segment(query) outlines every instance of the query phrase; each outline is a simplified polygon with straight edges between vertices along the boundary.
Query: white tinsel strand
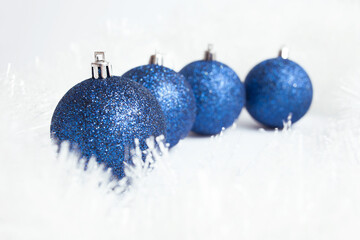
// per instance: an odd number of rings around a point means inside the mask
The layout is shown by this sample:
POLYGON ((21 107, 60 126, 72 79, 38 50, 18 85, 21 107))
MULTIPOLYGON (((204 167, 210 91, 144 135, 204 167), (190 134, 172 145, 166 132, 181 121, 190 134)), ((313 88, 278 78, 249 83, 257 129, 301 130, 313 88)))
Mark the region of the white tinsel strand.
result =
MULTIPOLYGON (((56 147, 51 144, 48 131, 52 103, 47 102, 47 92, 39 92, 36 87, 18 83, 17 75, 10 81, 5 73, 1 79, 1 103, 0 107, 1 151, 0 182, 0 239, 98 239, 102 238, 163 239, 236 239, 240 237, 248 239, 275 238, 309 239, 313 238, 328 239, 351 238, 359 234, 357 227, 360 223, 358 204, 360 200, 359 183, 359 135, 354 121, 345 121, 339 118, 319 118, 309 116, 290 130, 274 132, 269 130, 257 131, 250 124, 243 126, 245 119, 240 119, 238 124, 211 139, 190 137, 169 152, 161 151, 163 155, 148 169, 149 162, 140 161, 127 169, 128 177, 133 183, 129 189, 128 184, 109 181, 110 173, 91 159, 87 171, 83 171, 84 163, 78 163, 76 155, 63 151, 57 156, 56 147)), ((351 96, 345 91, 339 96, 354 102, 359 100, 357 95, 351 96)), ((356 108, 347 111, 347 120, 357 118, 356 108)), ((360 92, 359 85, 350 83, 350 89, 360 92)), ((154 151, 153 157, 161 155, 154 151)), ((150 149, 155 147, 149 143, 150 149)))

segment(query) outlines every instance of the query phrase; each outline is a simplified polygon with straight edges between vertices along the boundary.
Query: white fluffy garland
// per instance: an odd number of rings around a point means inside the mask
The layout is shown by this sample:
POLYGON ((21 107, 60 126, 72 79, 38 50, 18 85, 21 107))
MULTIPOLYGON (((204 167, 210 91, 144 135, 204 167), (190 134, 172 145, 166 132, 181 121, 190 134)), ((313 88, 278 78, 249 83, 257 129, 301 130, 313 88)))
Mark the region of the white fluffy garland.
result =
POLYGON ((326 119, 310 116, 305 120, 312 123, 309 131, 298 129, 280 132, 257 131, 248 127, 234 127, 220 136, 209 138, 188 138, 163 158, 158 158, 154 169, 150 172, 140 164, 128 170, 132 184, 130 188, 122 186, 112 190, 117 183, 109 181, 109 173, 105 171, 92 160, 88 171, 84 172, 74 156, 64 151, 57 157, 55 153, 55 147, 51 145, 48 134, 49 122, 56 99, 51 99, 51 94, 33 85, 27 85, 10 70, 1 77, 0 88, 0 154, 0 239, 354 239, 359 236, 360 214, 360 183, 359 146, 360 86, 357 81, 345 85, 338 102, 351 102, 342 117, 326 119))

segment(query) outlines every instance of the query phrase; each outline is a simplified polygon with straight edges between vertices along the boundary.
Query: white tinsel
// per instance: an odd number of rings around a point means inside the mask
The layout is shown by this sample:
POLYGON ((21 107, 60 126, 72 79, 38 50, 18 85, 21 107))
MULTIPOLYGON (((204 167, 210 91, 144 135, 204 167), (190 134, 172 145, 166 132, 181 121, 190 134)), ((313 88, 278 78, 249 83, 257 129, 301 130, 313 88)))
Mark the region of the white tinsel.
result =
POLYGON ((256 130, 256 125, 249 119, 244 111, 237 125, 217 136, 210 138, 200 138, 191 136, 163 156, 156 155, 157 161, 149 171, 141 160, 127 170, 128 178, 118 182, 109 181, 110 174, 91 159, 88 171, 83 172, 83 163, 78 163, 75 156, 63 150, 58 157, 49 137, 49 121, 54 103, 46 92, 28 85, 10 70, 1 77, 0 100, 1 161, 0 172, 0 238, 5 239, 207 239, 345 239, 352 239, 359 234, 360 214, 359 204, 360 200, 359 129, 357 124, 359 113, 359 84, 348 81, 340 95, 339 102, 349 101, 354 104, 343 117, 335 118, 318 117, 309 115, 290 130, 282 131, 256 130), (130 187, 123 182, 132 181, 130 187))

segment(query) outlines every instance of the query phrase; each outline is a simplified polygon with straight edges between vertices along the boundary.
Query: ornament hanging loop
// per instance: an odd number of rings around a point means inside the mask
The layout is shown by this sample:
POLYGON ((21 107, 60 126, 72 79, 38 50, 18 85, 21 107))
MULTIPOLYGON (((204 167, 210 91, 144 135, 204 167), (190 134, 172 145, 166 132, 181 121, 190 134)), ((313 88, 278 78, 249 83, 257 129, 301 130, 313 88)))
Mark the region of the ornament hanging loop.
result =
POLYGON ((163 55, 157 51, 155 51, 155 54, 151 55, 149 60, 149 64, 153 64, 162 66, 163 64, 163 55))
POLYGON ((91 65, 92 71, 92 77, 95 79, 104 79, 112 76, 112 68, 110 64, 110 63, 105 61, 105 52, 103 51, 95 51, 94 53, 95 63, 94 61, 91 65))
POLYGON ((282 46, 279 52, 278 56, 282 58, 283 59, 288 59, 289 57, 289 48, 286 46, 282 46))
POLYGON ((204 58, 205 61, 212 61, 216 59, 216 56, 214 52, 213 51, 213 44, 208 44, 208 49, 205 51, 204 58))

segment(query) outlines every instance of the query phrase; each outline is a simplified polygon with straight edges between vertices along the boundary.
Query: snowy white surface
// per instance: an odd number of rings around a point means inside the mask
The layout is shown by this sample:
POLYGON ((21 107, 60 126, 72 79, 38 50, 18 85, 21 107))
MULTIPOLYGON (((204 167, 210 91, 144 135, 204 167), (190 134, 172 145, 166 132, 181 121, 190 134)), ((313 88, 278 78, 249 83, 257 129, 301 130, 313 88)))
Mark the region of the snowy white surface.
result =
POLYGON ((321 0, 317 1, 225 1, 221 4, 217 1, 184 0, 180 2, 158 0, 138 3, 108 1, 62 2, 56 3, 45 1, 6 2, 6 7, 1 8, 1 29, 8 34, 0 40, 0 45, 4 47, 0 61, 0 239, 253 239, 359 239, 360 235, 360 80, 360 5, 358 1, 321 0), (291 48, 290 57, 303 65, 314 82, 314 101, 310 112, 288 131, 259 130, 259 126, 243 110, 236 124, 220 136, 208 137, 189 136, 162 158, 158 158, 153 171, 138 166, 130 171, 129 177, 133 183, 130 188, 122 186, 112 190, 116 183, 108 181, 109 175, 93 162, 89 170, 84 172, 74 156, 63 151, 59 157, 49 140, 49 126, 52 113, 61 96, 76 83, 89 77, 93 50, 107 49, 107 58, 112 61, 115 73, 120 74, 129 68, 145 63, 155 47, 166 53, 165 64, 178 70, 185 64, 200 57, 209 41, 214 43, 218 58, 234 68, 242 80, 250 68, 259 61, 275 55, 277 48, 286 42, 291 48))
POLYGON ((244 111, 236 124, 221 135, 212 137, 190 136, 158 161, 152 172, 140 167, 134 169, 128 177, 134 182, 130 189, 118 187, 116 191, 111 190, 115 183, 108 182, 109 175, 94 165, 85 173, 74 157, 64 152, 57 158, 54 147, 49 144, 48 127, 50 114, 50 105, 45 97, 48 93, 36 93, 32 87, 27 88, 14 78, 4 76, 1 82, 1 103, 1 119, 0 213, 0 239, 145 239, 290 239, 357 239, 359 235, 360 214, 359 203, 360 199, 359 130, 358 120, 360 115, 359 84, 354 82, 353 87, 342 90, 343 100, 352 100, 352 106, 339 117, 329 117, 309 115, 288 131, 278 131, 261 130, 244 111))

